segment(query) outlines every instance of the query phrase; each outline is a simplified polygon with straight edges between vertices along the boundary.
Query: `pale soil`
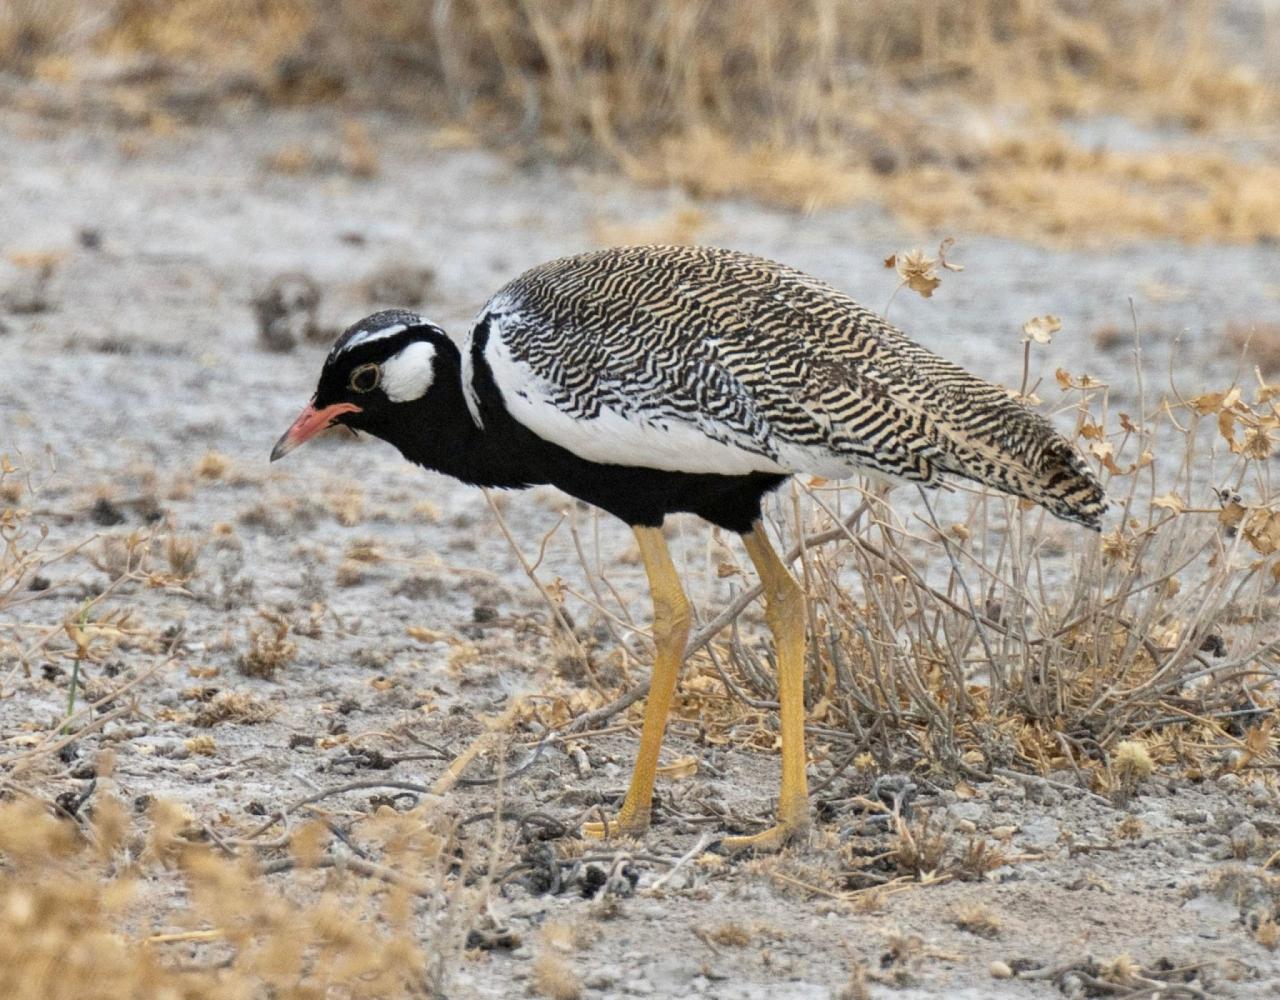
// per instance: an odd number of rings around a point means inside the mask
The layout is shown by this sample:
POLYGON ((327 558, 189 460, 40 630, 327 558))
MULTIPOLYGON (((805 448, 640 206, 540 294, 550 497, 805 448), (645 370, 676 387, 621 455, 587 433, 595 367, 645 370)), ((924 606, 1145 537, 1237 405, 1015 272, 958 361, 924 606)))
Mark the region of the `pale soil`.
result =
MULTIPOLYGON (((0 288, 10 296, 0 314, 0 450, 37 469, 38 495, 24 499, 51 531, 43 552, 145 527, 143 498, 155 497, 163 520, 205 545, 187 591, 131 585, 112 597, 144 629, 175 641, 173 662, 137 687, 137 713, 80 742, 76 759, 46 762, 22 782, 47 798, 84 787, 73 773, 109 744, 120 794, 174 798, 225 837, 252 830, 262 812, 339 782, 383 776, 430 785, 445 765, 420 759, 380 772, 350 762, 352 744, 395 754, 434 744, 457 754, 479 733, 475 718, 497 714, 518 695, 572 691, 545 639, 546 606, 499 531, 481 493, 408 466, 384 444, 333 436, 269 468, 265 456, 310 393, 324 348, 269 354, 257 344, 250 299, 281 271, 305 272, 323 286, 322 321, 337 328, 372 309, 361 284, 389 262, 427 265, 437 274, 424 308, 455 333, 500 283, 535 262, 600 243, 657 237, 681 199, 546 165, 519 168, 481 151, 432 149, 431 134, 375 117, 366 122, 381 168, 371 180, 336 171, 288 176, 265 169, 263 158, 294 141, 338 147, 339 120, 317 111, 254 115, 151 138, 41 117, 11 104, 0 112, 0 288), (314 601, 330 609, 273 681, 246 678, 236 667, 262 606, 303 624, 314 601), (251 692, 278 711, 270 722, 193 727, 192 687, 251 692), (41 312, 17 311, 33 277, 12 255, 37 251, 60 253, 41 312), (475 646, 451 666, 455 645, 411 639, 406 626, 426 627, 475 646), (125 520, 115 527, 94 524, 94 502, 105 495, 125 520), (355 542, 369 542, 384 558, 339 568, 355 542), (208 451, 228 456, 227 470, 203 479, 196 468, 208 451), (291 736, 345 736, 346 744, 290 748, 291 736), (212 755, 192 754, 185 741, 212 735, 212 755)), ((590 996, 836 997, 858 961, 898 987, 873 982, 872 996, 981 998, 1063 995, 1048 979, 992 979, 991 961, 1048 968, 1128 953, 1144 965, 1207 966, 1198 982, 1210 996, 1273 997, 1280 988, 1280 957, 1253 940, 1241 917, 1257 900, 1208 890, 1237 866, 1247 887, 1280 841, 1276 793, 1259 780, 1218 780, 1152 779, 1124 806, 1015 782, 981 785, 971 801, 923 785, 917 804, 945 828, 1004 836, 1017 860, 983 881, 909 886, 867 911, 787 886, 777 873, 831 873, 845 832, 887 840, 852 811, 819 823, 812 848, 789 861, 687 867, 659 894, 647 889, 667 868, 638 860, 639 888, 607 917, 575 890, 552 896, 511 885, 493 907, 527 943, 461 963, 449 996, 501 997, 526 991, 537 927, 553 919, 590 927, 569 961, 590 996), (993 910, 1001 926, 990 940, 959 929, 951 918, 968 902, 993 910), (1138 819, 1130 840, 1114 833, 1127 816, 1138 819), (717 930, 745 928, 745 945, 717 930)), ((1130 384, 1128 348, 1100 348, 1095 331, 1130 328, 1130 298, 1146 333, 1148 379, 1162 382, 1172 353, 1188 390, 1223 386, 1237 367, 1222 331, 1276 318, 1280 281, 1275 248, 1155 245, 1068 252, 975 237, 954 252, 967 267, 928 301, 899 293, 890 316, 931 347, 1008 385, 1019 382, 1021 322, 1048 311, 1062 316, 1064 333, 1034 361, 1048 381, 1059 366, 1130 384)), ((706 206, 698 240, 753 250, 801 266, 881 309, 894 287, 884 256, 947 235, 910 233, 869 208, 805 217, 731 203, 706 206)), ((17 749, 60 716, 68 684, 63 657, 27 677, 12 653, 70 614, 108 579, 81 554, 45 570, 50 590, 2 615, 0 752, 17 749)), ((700 757, 699 774, 659 789, 670 813, 696 820, 717 804, 751 820, 766 817, 778 774, 775 755, 698 744, 696 726, 677 725, 668 738, 667 758, 700 757)), ((634 731, 583 741, 591 771, 581 775, 557 745, 506 785, 507 809, 541 811, 566 822, 626 783, 634 731)), ((573 510, 587 549, 637 623, 649 617, 643 584, 624 526, 573 510)), ((530 560, 569 504, 552 490, 509 496, 503 506, 519 547, 530 560)), ((716 580, 704 527, 682 521, 678 534, 692 593, 705 615, 723 606, 736 582, 716 580)), ((160 651, 125 648, 85 672, 89 696, 162 659, 160 651)), ((538 576, 584 590, 585 573, 565 526, 549 542, 538 576)), ((646 852, 674 858, 695 843, 697 825, 672 817, 654 827, 646 852)), ((568 608, 606 656, 614 640, 591 609, 570 597, 568 608)), ((491 787, 456 792, 459 815, 487 807, 491 787)), ((867 792, 867 778, 840 777, 825 795, 867 792)), ((371 791, 331 801, 360 810, 371 791)))

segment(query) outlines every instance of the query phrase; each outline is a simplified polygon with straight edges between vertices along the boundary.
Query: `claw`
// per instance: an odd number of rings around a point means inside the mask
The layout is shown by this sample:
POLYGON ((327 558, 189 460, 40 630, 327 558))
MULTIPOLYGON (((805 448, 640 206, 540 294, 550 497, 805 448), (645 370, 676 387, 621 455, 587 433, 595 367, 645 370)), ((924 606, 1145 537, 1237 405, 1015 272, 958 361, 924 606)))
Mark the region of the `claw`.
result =
POLYGON ((637 838, 642 837, 649 827, 648 816, 642 819, 636 818, 626 818, 620 814, 617 818, 610 820, 585 822, 581 828, 581 835, 588 839, 604 840, 622 837, 637 838))
POLYGON ((747 836, 724 837, 719 844, 726 853, 735 853, 749 851, 764 853, 774 853, 791 843, 807 839, 808 823, 780 823, 759 833, 747 836))

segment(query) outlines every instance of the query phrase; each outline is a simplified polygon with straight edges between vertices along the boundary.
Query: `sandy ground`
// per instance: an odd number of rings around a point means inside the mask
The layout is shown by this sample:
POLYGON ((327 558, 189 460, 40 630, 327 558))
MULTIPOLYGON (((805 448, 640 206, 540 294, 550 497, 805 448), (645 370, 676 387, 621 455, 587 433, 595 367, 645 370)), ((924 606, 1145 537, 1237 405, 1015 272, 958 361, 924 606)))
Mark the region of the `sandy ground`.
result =
MULTIPOLYGON (((385 444, 333 436, 269 468, 265 456, 311 392, 324 348, 270 354, 259 345, 250 301, 280 272, 304 272, 323 288, 320 322, 338 328, 374 308, 367 281, 394 263, 433 269, 425 310, 459 335, 488 294, 527 265, 589 246, 663 237, 685 201, 583 172, 514 165, 482 151, 441 148, 434 135, 376 117, 366 121, 380 170, 366 180, 340 168, 289 175, 265 167, 266 158, 292 143, 337 150, 341 121, 321 112, 279 112, 152 138, 48 119, 8 107, 0 116, 0 449, 34 470, 39 492, 24 500, 50 529, 43 552, 99 539, 43 572, 46 588, 4 614, 4 635, 24 649, 105 585, 113 538, 159 523, 202 544, 196 573, 184 587, 131 585, 115 595, 143 631, 164 635, 174 658, 136 689, 139 710, 23 780, 47 797, 84 787, 83 763, 110 745, 121 795, 174 798, 227 837, 253 828, 263 811, 354 776, 431 784, 445 765, 426 758, 370 770, 353 748, 399 753, 434 745, 457 753, 515 696, 572 690, 545 638, 546 608, 478 492, 408 466, 385 444), (249 679, 236 667, 265 606, 293 621, 297 656, 272 679, 249 679), (251 694, 276 713, 268 721, 195 726, 190 709, 199 687, 251 694), (25 253, 59 255, 42 288, 25 253), (212 736, 202 754, 187 741, 212 736)), ((449 996, 504 997, 529 989, 533 935, 548 920, 589 927, 566 958, 590 997, 836 998, 859 962, 872 971, 871 996, 976 998, 1090 995, 1084 981, 992 977, 991 962, 1044 970, 1129 954, 1148 968, 1198 966, 1199 996, 1266 997, 1280 993, 1280 958, 1255 941, 1244 921, 1264 894, 1260 864, 1278 845, 1277 795, 1265 784, 1230 775, 1220 781, 1153 780, 1121 807, 1070 791, 1010 781, 981 786, 972 799, 922 785, 915 807, 958 838, 974 831, 1004 842, 1014 860, 980 881, 910 886, 865 909, 805 892, 778 875, 833 864, 848 836, 876 837, 863 818, 839 813, 820 824, 810 852, 778 864, 734 860, 718 867, 691 865, 657 893, 664 866, 637 860, 638 889, 605 916, 576 889, 553 895, 512 883, 493 905, 525 944, 483 952, 457 969, 449 996), (991 938, 958 927, 956 913, 976 903, 999 917, 991 938)), ((1131 357, 1097 331, 1130 328, 1130 299, 1145 333, 1147 378, 1163 383, 1171 363, 1188 390, 1224 384, 1238 368, 1223 331, 1274 318, 1280 305, 1276 248, 1148 245, 1065 252, 990 238, 964 239, 953 255, 965 265, 930 301, 899 293, 890 318, 934 349, 1011 386, 1021 377, 1020 325, 1033 314, 1057 313, 1065 331, 1034 358, 1038 373, 1087 370, 1118 385, 1116 403, 1131 401, 1131 357)), ((883 257, 948 234, 912 233, 870 208, 803 216, 723 202, 704 207, 696 239, 764 253, 806 269, 881 309, 895 287, 883 257)), ((775 756, 700 744, 696 725, 675 726, 666 757, 699 756, 699 774, 659 788, 669 816, 649 836, 648 853, 677 857, 693 844, 710 805, 751 820, 767 816, 778 770, 775 756)), ((623 731, 584 742, 584 770, 555 746, 506 784, 510 805, 567 820, 624 787, 636 737, 623 731)), ((648 606, 626 529, 543 489, 502 501, 516 543, 530 560, 566 510, 617 595, 609 607, 643 625, 648 606)), ((59 717, 67 694, 67 660, 54 657, 27 676, 11 653, 0 664, 0 738, 12 749, 59 717)), ((677 547, 702 614, 721 608, 737 584, 715 577, 705 528, 681 522, 677 547)), ((87 696, 166 658, 141 640, 86 668, 87 696)), ((581 590, 586 578, 566 526, 549 541, 537 576, 581 590)), ((607 654, 612 633, 572 597, 567 607, 607 654)), ((463 812, 482 808, 494 793, 484 786, 457 792, 463 812)), ((837 799, 867 788, 843 777, 824 794, 837 799)), ((372 793, 364 790, 334 801, 359 810, 372 793)))

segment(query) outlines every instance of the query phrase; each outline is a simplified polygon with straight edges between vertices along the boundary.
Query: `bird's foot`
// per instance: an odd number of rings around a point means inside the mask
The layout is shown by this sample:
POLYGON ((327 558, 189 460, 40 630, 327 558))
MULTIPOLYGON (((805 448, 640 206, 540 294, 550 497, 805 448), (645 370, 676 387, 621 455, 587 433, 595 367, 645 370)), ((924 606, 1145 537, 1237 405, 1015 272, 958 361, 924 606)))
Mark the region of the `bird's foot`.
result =
POLYGON ((610 820, 585 822, 581 828, 581 834, 584 838, 602 840, 620 837, 637 838, 643 836, 649 828, 649 815, 647 811, 642 814, 631 813, 624 807, 616 818, 610 820))
POLYGON ((764 853, 774 853, 791 843, 802 842, 807 839, 809 824, 807 809, 792 816, 779 817, 778 823, 771 827, 753 835, 724 837, 720 843, 721 849, 727 853, 735 853, 749 851, 764 853))

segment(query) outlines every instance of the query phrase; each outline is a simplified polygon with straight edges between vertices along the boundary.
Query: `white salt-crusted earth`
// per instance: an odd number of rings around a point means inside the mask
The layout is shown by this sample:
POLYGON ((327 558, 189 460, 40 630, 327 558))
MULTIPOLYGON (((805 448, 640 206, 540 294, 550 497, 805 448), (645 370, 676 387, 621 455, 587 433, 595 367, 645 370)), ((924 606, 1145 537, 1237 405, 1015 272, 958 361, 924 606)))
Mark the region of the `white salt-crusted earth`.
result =
MULTIPOLYGON (((0 109, 0 450, 35 471, 34 519, 51 528, 43 552, 146 527, 146 497, 177 532, 204 542, 189 593, 132 585, 113 597, 145 629, 177 636, 174 662, 137 687, 138 714, 81 742, 76 760, 52 763, 22 780, 48 798, 85 786, 73 773, 109 743, 121 795, 174 798, 226 837, 244 833, 267 811, 353 774, 348 748, 290 747, 291 737, 346 733, 361 747, 406 752, 403 733, 458 753, 514 696, 567 688, 544 636, 545 607, 478 492, 407 466, 387 445, 332 436, 269 468, 265 456, 311 392, 324 348, 269 354, 258 345, 250 300, 281 271, 303 272, 322 286, 321 321, 337 328, 372 310, 363 284, 390 263, 429 267, 436 273, 424 310, 457 334, 491 291, 530 264, 607 241, 657 236, 681 199, 550 165, 521 169, 483 151, 434 149, 431 134, 389 119, 366 120, 381 169, 369 180, 338 171, 290 176, 267 170, 264 159, 291 143, 336 144, 340 120, 322 113, 272 113, 129 142, 108 126, 77 125, 0 109), (295 634, 298 656, 271 681, 245 678, 235 665, 264 605, 301 621, 316 600, 330 608, 312 636, 295 634), (268 722, 200 728, 166 719, 198 684, 254 694, 278 713, 268 722), (476 647, 463 664, 449 665, 455 645, 411 639, 409 625, 461 638, 476 647), (36 289, 28 253, 60 255, 47 286, 36 289), (380 561, 343 561, 357 542, 376 548, 380 561), (196 473, 206 452, 227 456, 228 468, 196 473), (212 755, 191 754, 186 740, 212 735, 212 755)), ((789 889, 762 865, 690 866, 657 895, 647 890, 666 869, 638 862, 639 890, 606 919, 577 893, 537 895, 515 887, 494 908, 525 943, 462 963, 449 996, 504 997, 527 989, 538 927, 550 919, 591 927, 566 958, 590 997, 835 998, 859 961, 902 987, 871 983, 873 996, 1002 998, 1062 995, 1051 981, 992 978, 991 962, 1054 967, 1128 953, 1147 967, 1204 965, 1207 995, 1270 997, 1280 992, 1280 959, 1255 941, 1241 919, 1280 836, 1276 794, 1260 780, 1229 776, 1219 781, 1151 780, 1122 808, 1075 793, 1013 782, 979 786, 973 800, 923 788, 919 802, 944 829, 1007 837, 1009 850, 1033 858, 999 869, 989 881, 910 887, 868 913, 789 889), (1000 917, 993 939, 960 930, 952 915, 977 902, 1000 917), (1130 815, 1132 838, 1114 836, 1130 815)), ((891 319, 933 349, 996 380, 1016 386, 1021 376, 1020 325, 1034 314, 1057 313, 1064 331, 1033 360, 1050 385, 1057 366, 1112 381, 1117 404, 1132 405, 1129 350, 1099 348, 1094 331, 1130 327, 1130 299, 1144 331, 1148 382, 1161 387, 1172 362, 1185 389, 1222 388, 1238 367, 1223 330, 1273 320, 1280 308, 1276 248, 1136 244, 1121 249, 1064 251, 967 236, 953 254, 967 266, 927 302, 903 290, 892 302, 891 319)), ((869 208, 802 216, 725 202, 706 206, 698 240, 751 250, 797 265, 881 309, 896 283, 883 257, 948 234, 911 232, 869 208)), ((647 599, 626 529, 543 488, 504 500, 515 541, 529 560, 566 509, 633 620, 647 621, 647 599)), ((508 806, 570 819, 596 796, 623 788, 636 739, 625 732, 585 742, 591 772, 582 777, 556 746, 507 784, 508 806)), ((687 813, 712 800, 746 816, 766 816, 777 778, 776 756, 701 745, 692 726, 674 727, 667 757, 699 756, 700 774, 662 788, 687 813)), ((65 659, 27 677, 13 658, 0 664, 0 754, 60 716, 67 690, 65 659)), ((43 571, 50 589, 4 614, 4 638, 27 647, 107 580, 82 553, 43 571)), ((738 584, 717 578, 705 527, 681 521, 679 552, 702 614, 715 614, 738 584)), ((587 587, 567 526, 549 541, 538 577, 587 587)), ((85 672, 89 694, 159 660, 160 653, 127 649, 85 672)), ((445 765, 420 759, 354 775, 432 783, 445 765)), ((660 823, 648 850, 674 858, 697 838, 660 823)), ((830 841, 854 819, 824 824, 811 863, 830 862, 830 841)), ((569 598, 569 613, 612 642, 589 608, 569 598)), ((491 788, 459 791, 460 811, 483 808, 491 788)), ((333 801, 364 809, 368 791, 333 801)))

